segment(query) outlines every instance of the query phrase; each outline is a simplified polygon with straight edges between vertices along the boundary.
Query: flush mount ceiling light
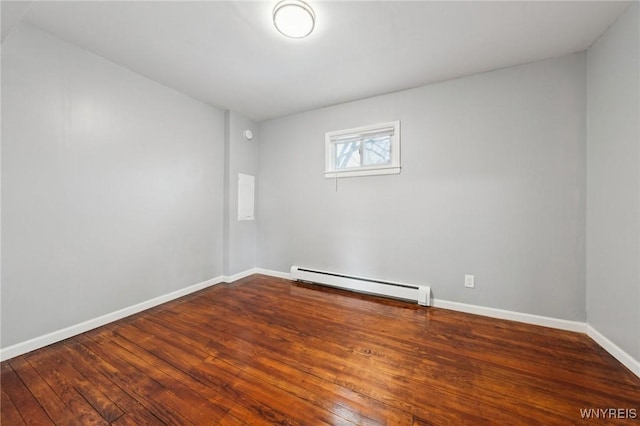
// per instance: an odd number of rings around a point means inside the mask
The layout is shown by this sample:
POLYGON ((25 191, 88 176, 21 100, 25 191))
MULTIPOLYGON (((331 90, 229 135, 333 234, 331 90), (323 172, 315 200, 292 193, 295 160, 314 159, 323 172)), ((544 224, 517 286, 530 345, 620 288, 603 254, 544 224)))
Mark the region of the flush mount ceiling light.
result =
POLYGON ((273 21, 277 30, 284 35, 291 38, 303 38, 307 36, 313 31, 315 24, 315 15, 313 9, 306 3, 300 0, 282 0, 274 6, 273 15, 273 21))

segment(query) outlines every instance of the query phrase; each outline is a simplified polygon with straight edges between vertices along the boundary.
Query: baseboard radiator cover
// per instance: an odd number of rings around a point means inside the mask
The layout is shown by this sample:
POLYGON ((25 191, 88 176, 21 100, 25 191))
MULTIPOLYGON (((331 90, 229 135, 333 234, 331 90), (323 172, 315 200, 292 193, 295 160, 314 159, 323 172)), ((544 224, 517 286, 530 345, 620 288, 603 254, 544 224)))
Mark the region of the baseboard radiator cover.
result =
POLYGON ((343 274, 302 267, 295 265, 291 267, 290 275, 292 280, 303 281, 364 293, 383 296, 398 299, 413 301, 423 306, 431 306, 431 291, 429 286, 425 285, 417 285, 386 281, 343 274))

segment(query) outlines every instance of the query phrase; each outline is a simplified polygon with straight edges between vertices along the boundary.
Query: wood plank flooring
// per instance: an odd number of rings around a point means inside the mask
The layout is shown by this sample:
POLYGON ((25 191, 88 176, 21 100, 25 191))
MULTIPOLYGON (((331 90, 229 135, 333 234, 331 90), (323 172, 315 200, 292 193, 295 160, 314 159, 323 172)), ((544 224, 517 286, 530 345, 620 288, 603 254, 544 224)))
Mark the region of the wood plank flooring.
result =
POLYGON ((640 380, 585 335, 361 295, 259 275, 254 275, 229 285, 224 283, 31 353, 1 363, 1 425, 271 425, 407 425, 640 424, 640 380), (625 419, 601 418, 583 421, 580 410, 617 408, 616 417, 637 417, 625 419))

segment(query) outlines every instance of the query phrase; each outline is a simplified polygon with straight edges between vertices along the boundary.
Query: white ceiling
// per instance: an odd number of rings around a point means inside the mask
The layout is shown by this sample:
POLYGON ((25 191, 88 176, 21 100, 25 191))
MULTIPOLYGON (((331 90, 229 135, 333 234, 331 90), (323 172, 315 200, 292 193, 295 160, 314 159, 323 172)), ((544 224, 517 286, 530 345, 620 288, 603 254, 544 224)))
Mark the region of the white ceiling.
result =
POLYGON ((23 21, 150 78, 220 108, 235 110, 257 121, 472 74, 584 50, 629 6, 629 2, 601 1, 508 1, 501 2, 423 1, 325 2, 308 0, 316 12, 317 24, 313 35, 303 40, 287 39, 274 29, 271 14, 275 0, 258 2, 230 1, 101 2, 95 1, 58 2, 52 1, 22 3, 14 8, 2 7, 23 21))

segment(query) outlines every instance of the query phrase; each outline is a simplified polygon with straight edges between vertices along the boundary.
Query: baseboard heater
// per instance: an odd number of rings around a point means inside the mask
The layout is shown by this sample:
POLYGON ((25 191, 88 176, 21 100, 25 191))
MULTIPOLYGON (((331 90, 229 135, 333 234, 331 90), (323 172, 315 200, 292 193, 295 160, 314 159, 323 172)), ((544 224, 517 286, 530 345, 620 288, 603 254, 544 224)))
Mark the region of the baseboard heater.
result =
POLYGON ((354 276, 300 267, 295 265, 291 267, 291 280, 304 281, 365 293, 412 301, 424 306, 430 306, 430 287, 425 285, 413 285, 354 276))

